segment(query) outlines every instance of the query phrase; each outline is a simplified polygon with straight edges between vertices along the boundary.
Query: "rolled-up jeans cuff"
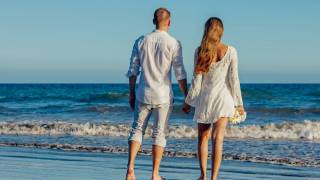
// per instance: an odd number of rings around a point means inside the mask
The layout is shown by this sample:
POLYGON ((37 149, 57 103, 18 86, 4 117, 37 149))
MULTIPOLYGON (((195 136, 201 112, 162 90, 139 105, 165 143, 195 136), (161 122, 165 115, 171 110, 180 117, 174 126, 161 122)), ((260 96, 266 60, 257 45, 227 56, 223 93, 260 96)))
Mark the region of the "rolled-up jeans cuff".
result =
POLYGON ((129 138, 128 136, 128 141, 135 141, 141 144, 142 144, 143 138, 141 133, 141 135, 138 133, 130 133, 129 138))
POLYGON ((160 146, 165 148, 166 146, 166 139, 164 138, 154 138, 153 141, 153 145, 155 145, 160 146))

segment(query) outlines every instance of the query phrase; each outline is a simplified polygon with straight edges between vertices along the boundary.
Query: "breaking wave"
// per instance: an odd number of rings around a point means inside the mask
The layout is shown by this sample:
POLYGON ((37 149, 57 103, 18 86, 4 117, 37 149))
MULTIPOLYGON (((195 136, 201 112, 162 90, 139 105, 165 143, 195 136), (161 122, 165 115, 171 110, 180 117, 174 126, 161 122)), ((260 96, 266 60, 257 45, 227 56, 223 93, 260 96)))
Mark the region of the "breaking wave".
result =
MULTIPOLYGON (((51 136, 60 135, 87 136, 99 136, 122 137, 127 137, 130 130, 130 124, 93 123, 73 123, 61 121, 57 121, 53 122, 0 122, 0 134, 11 135, 53 135, 51 136)), ((306 120, 302 122, 286 122, 279 124, 272 123, 263 125, 261 125, 228 126, 226 133, 226 138, 241 139, 268 139, 307 140, 320 140, 320 121, 314 121, 306 120)), ((197 131, 194 127, 183 125, 177 126, 169 126, 168 131, 168 137, 173 138, 197 138, 197 131)), ((146 131, 145 136, 150 138, 152 133, 151 126, 149 126, 146 131)))
MULTIPOLYGON (((54 149, 68 151, 94 152, 113 153, 127 153, 129 148, 125 147, 101 146, 96 147, 94 146, 77 145, 69 144, 52 144, 30 143, 18 143, 0 142, 0 146, 9 146, 22 147, 35 148, 50 149, 54 149)), ((256 156, 248 155, 243 153, 239 154, 227 153, 223 153, 223 160, 233 160, 242 161, 257 162, 264 163, 279 164, 291 166, 319 167, 320 167, 320 160, 314 160, 316 159, 308 160, 292 158, 283 158, 275 156, 256 156)), ((181 157, 192 158, 197 157, 197 153, 195 152, 177 151, 171 150, 167 150, 164 152, 164 156, 171 157, 181 157)), ((148 149, 141 149, 138 154, 147 155, 151 155, 153 150, 148 149)), ((209 157, 212 155, 209 153, 209 157)))

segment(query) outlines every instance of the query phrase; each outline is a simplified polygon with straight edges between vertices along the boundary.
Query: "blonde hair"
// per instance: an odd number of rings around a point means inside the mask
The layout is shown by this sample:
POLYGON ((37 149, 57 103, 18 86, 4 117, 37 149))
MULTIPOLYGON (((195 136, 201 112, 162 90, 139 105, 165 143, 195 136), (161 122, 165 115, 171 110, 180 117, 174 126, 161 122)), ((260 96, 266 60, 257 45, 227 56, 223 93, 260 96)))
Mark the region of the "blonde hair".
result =
POLYGON ((202 39, 201 44, 198 50, 198 57, 197 62, 195 68, 195 72, 196 74, 200 74, 207 73, 209 70, 211 64, 216 61, 217 57, 217 45, 221 40, 222 35, 224 30, 222 20, 219 18, 215 17, 211 17, 206 21, 205 26, 204 33, 202 39))

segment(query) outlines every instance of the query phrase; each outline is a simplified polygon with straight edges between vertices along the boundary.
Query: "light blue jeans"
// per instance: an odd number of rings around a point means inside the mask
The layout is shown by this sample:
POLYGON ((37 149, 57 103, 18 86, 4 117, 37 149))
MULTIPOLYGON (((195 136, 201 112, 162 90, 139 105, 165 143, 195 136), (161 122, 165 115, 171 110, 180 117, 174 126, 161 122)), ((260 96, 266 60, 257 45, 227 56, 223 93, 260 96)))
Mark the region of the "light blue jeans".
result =
POLYGON ((153 140, 153 145, 157 145, 163 147, 167 146, 166 145, 166 133, 168 124, 168 120, 170 115, 172 111, 172 105, 168 103, 168 104, 155 105, 145 104, 140 102, 136 102, 134 114, 134 119, 128 140, 131 141, 133 140, 142 144, 143 138, 144 135, 148 124, 148 122, 152 114, 153 114, 154 117, 153 128, 152 136, 153 140))

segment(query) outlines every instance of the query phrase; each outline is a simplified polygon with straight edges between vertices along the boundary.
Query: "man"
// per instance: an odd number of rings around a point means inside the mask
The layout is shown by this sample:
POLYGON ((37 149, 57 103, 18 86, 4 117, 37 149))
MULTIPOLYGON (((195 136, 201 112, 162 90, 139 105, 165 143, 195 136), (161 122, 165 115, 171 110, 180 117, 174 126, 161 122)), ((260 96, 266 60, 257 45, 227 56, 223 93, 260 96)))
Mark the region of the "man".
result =
MULTIPOLYGON (((134 168, 136 156, 140 148, 147 125, 152 113, 154 116, 153 131, 152 136, 153 140, 152 153, 153 159, 152 180, 164 179, 159 174, 159 169, 161 160, 166 143, 166 132, 169 116, 172 110, 173 96, 171 77, 171 69, 173 68, 181 90, 185 97, 187 96, 187 89, 186 72, 183 65, 182 48, 180 42, 175 39, 168 34, 168 30, 170 25, 170 12, 164 8, 159 8, 154 13, 153 22, 157 29, 144 36, 142 36, 135 41, 130 61, 130 66, 127 75, 129 78, 130 93, 129 102, 131 109, 134 109, 134 120, 128 140, 129 146, 129 153, 126 179, 129 180, 135 179, 134 168), (141 71, 139 84, 137 88, 137 92, 135 92, 135 86, 137 77, 141 68, 141 71)), ((190 106, 185 103, 183 109, 187 114, 190 110, 190 106)))

